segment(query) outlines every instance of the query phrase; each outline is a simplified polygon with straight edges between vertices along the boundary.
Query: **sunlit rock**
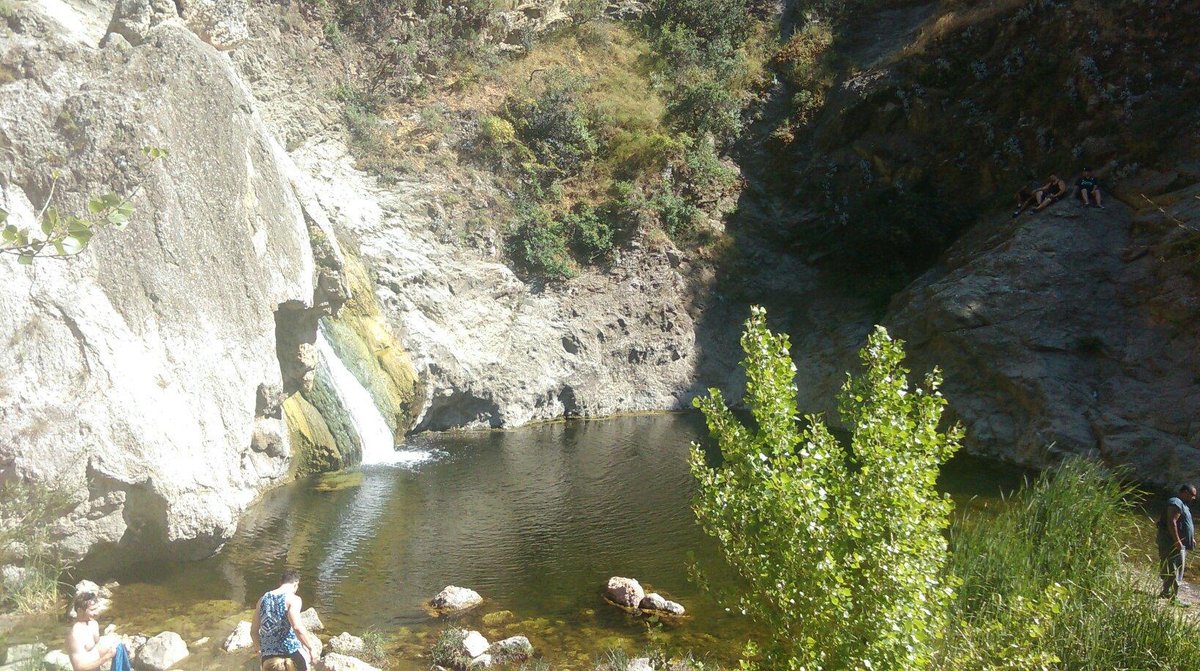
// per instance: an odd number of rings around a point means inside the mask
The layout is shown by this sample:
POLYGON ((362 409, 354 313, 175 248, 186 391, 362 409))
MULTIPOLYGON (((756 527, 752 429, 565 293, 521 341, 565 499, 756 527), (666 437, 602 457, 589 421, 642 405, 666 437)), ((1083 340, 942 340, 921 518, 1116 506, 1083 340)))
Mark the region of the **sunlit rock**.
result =
POLYGON ((636 579, 620 577, 610 577, 606 587, 606 595, 614 602, 625 607, 637 608, 645 597, 644 589, 636 579))

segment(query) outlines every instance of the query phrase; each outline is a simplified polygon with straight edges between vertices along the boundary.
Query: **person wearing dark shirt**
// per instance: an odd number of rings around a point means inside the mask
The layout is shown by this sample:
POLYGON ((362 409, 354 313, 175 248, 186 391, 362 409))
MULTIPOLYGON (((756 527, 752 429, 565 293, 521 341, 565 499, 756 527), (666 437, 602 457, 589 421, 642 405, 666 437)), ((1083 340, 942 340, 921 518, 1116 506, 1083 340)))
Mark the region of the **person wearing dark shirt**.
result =
POLYGON ((1084 168, 1082 175, 1077 182, 1077 188, 1084 207, 1086 207, 1090 204, 1090 200, 1094 201, 1096 207, 1103 209, 1100 190, 1097 179, 1088 168, 1084 168))
POLYGON ((1045 185, 1036 192, 1037 205, 1035 210, 1039 211, 1045 208, 1067 193, 1068 189, 1067 183, 1055 174, 1051 174, 1045 185))
POLYGON ((1160 575, 1163 583, 1159 598, 1175 600, 1183 577, 1187 551, 1195 548, 1195 540, 1193 520, 1188 504, 1197 498, 1197 490, 1194 484, 1185 484, 1179 488, 1177 496, 1170 498, 1157 523, 1157 546, 1160 562, 1160 575))

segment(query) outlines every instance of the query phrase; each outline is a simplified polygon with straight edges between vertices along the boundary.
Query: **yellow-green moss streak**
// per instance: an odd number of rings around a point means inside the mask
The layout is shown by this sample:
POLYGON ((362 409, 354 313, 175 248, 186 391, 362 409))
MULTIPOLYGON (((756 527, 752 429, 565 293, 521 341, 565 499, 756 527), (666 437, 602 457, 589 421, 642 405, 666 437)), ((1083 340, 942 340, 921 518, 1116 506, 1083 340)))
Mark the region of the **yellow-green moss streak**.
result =
POLYGON ((330 343, 346 366, 370 393, 396 439, 400 440, 411 427, 416 417, 422 395, 418 378, 410 358, 383 317, 373 291, 374 283, 365 267, 356 259, 346 254, 343 270, 344 275, 351 289, 351 297, 336 318, 324 320, 330 343))

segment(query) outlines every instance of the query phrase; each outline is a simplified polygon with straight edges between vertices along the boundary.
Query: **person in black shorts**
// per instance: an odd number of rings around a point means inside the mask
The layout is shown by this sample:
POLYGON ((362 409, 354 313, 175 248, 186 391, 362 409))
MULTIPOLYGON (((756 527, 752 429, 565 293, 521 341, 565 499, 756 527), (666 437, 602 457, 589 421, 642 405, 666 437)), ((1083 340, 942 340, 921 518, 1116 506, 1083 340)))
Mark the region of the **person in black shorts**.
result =
POLYGON ((1052 174, 1045 185, 1036 192, 1037 205, 1035 210, 1039 211, 1045 208, 1067 193, 1068 188, 1067 183, 1055 174, 1052 174))
POLYGON ((1084 168, 1081 176, 1077 182, 1077 188, 1084 208, 1090 204, 1089 199, 1094 200, 1095 206, 1099 208, 1103 209, 1100 190, 1098 180, 1092 173, 1089 168, 1084 168))
POLYGON ((1031 181, 1017 192, 1016 197, 1017 209, 1013 212, 1012 217, 1016 218, 1024 211, 1036 205, 1037 200, 1037 196, 1040 186, 1037 181, 1031 181))

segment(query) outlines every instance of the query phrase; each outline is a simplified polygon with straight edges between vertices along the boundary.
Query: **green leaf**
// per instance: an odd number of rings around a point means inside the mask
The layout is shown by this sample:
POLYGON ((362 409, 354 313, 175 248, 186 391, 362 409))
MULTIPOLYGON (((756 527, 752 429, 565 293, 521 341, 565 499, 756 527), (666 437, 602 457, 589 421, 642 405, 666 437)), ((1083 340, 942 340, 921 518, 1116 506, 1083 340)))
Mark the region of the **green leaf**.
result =
POLYGON ((43 216, 41 227, 42 232, 48 236, 57 228, 59 220, 59 214, 56 208, 52 207, 48 207, 43 216))
POLYGON ((98 197, 93 197, 88 202, 87 209, 92 214, 100 214, 106 207, 102 198, 98 197))
POLYGON ((59 249, 61 254, 68 255, 74 255, 80 253, 86 246, 86 241, 81 240, 75 236, 68 236, 62 239, 59 249))
POLYGON ((16 241, 18 234, 18 229, 15 225, 9 224, 4 227, 2 234, 3 238, 6 242, 12 242, 16 241))
POLYGON ((7 219, 9 214, 7 211, 0 207, 0 223, 4 223, 7 219))
POLYGON ((71 217, 67 219, 66 226, 69 234, 76 234, 82 232, 86 232, 90 233, 92 222, 78 217, 71 217))
POLYGON ((33 254, 20 254, 17 260, 20 265, 31 265, 33 261, 33 254))

